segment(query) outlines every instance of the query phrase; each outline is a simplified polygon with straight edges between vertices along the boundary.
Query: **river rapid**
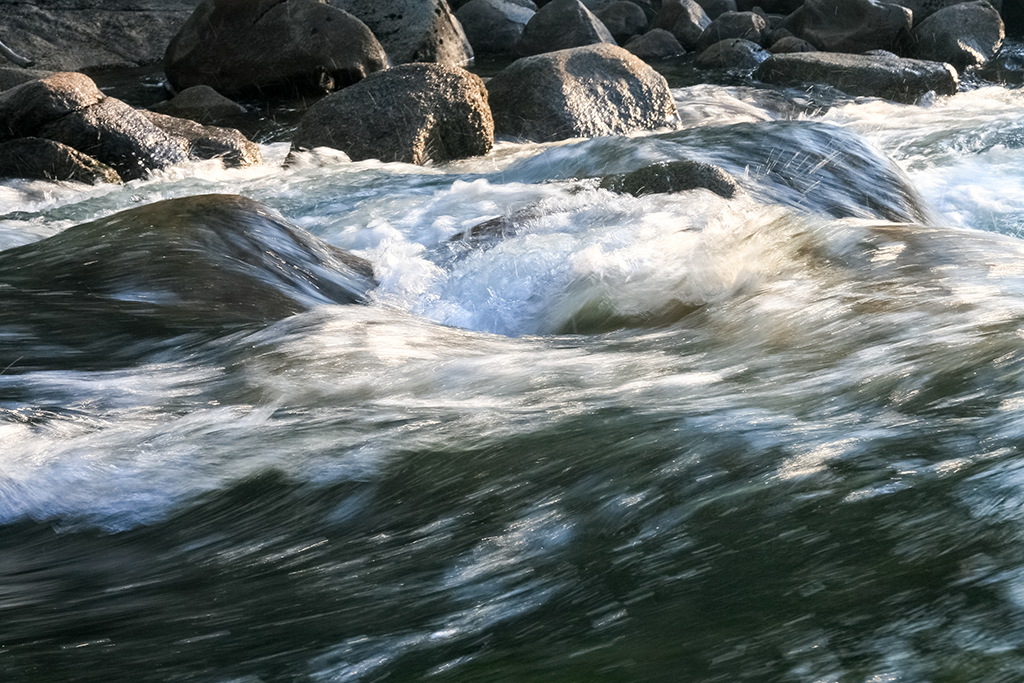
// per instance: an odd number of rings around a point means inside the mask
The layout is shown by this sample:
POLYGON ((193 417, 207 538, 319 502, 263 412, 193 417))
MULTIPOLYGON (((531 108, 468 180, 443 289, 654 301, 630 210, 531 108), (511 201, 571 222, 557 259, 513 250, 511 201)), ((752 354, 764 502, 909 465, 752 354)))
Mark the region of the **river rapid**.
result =
POLYGON ((238 683, 375 681, 1014 682, 1024 665, 1024 90, 980 86, 918 107, 818 93, 700 85, 678 89, 679 130, 541 145, 501 141, 489 156, 430 167, 347 161, 329 153, 308 154, 283 169, 287 143, 264 143, 264 166, 236 171, 207 161, 120 186, 88 187, 30 181, 0 183, 0 250, 34 242, 75 225, 163 199, 218 192, 249 196, 318 237, 370 260, 380 283, 367 305, 329 305, 218 336, 184 336, 137 351, 130 362, 87 362, 8 326, 0 329, 0 667, 4 682, 101 681, 238 683), (593 178, 682 157, 719 164, 736 177, 743 191, 729 200, 705 190, 634 197, 601 190, 593 178), (462 238, 465 230, 497 217, 501 234, 462 238))

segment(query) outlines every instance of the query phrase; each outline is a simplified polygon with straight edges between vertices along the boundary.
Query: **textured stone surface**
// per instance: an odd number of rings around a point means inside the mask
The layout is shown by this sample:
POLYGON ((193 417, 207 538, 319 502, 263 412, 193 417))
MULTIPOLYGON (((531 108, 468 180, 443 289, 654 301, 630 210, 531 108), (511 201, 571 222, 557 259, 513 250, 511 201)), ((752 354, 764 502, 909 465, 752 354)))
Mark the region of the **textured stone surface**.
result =
POLYGON ((725 198, 732 198, 740 189, 734 178, 717 165, 685 159, 653 164, 631 172, 606 176, 601 180, 600 187, 614 192, 636 196, 659 193, 673 193, 702 188, 707 189, 725 198))
POLYGON ((757 44, 747 40, 735 38, 720 41, 712 45, 698 55, 694 61, 694 65, 700 68, 711 68, 737 70, 742 71, 756 68, 769 57, 769 53, 757 44))
POLYGON ((594 13, 603 23, 618 44, 623 45, 632 37, 646 32, 649 23, 648 18, 639 5, 625 0, 621 0, 603 6, 594 13))
POLYGON ((461 66, 467 64, 473 57, 473 51, 461 25, 444 0, 330 0, 330 4, 351 13, 366 23, 383 46, 392 64, 401 64, 413 62, 433 62, 461 66))
POLYGON ((615 44, 615 40, 603 23, 578 0, 554 0, 538 11, 530 20, 524 30, 518 49, 519 54, 532 55, 599 43, 608 43, 615 44))
POLYGON ((349 85, 387 65, 384 50, 367 26, 350 14, 314 0, 204 0, 168 45, 164 59, 164 69, 170 83, 177 91, 198 85, 208 85, 225 94, 240 95, 280 92, 323 93, 349 85))
MULTIPOLYGON (((936 12, 945 8, 966 2, 970 2, 972 0, 900 0, 899 4, 903 5, 912 11, 915 25, 936 12)), ((1003 0, 987 0, 997 11, 1002 9, 1004 4, 1003 0)), ((1007 4, 1011 4, 1018 0, 1010 0, 1007 4)))
POLYGON ((189 156, 196 159, 207 159, 220 158, 226 167, 245 167, 259 165, 262 161, 259 145, 250 141, 236 129, 202 125, 191 120, 149 111, 141 112, 152 123, 167 134, 180 138, 182 147, 189 156))
POLYGON ((519 59, 487 82, 496 134, 539 141, 621 134, 664 126, 675 116, 675 104, 665 79, 641 60, 624 49, 612 45, 601 44, 565 50, 519 59))
POLYGON ((459 8, 455 15, 462 26, 475 54, 514 54, 525 27, 536 11, 509 0, 472 0, 459 8))
POLYGON ((912 13, 901 5, 881 0, 806 0, 802 7, 789 16, 784 26, 794 34, 808 41, 820 50, 858 54, 874 49, 882 49, 899 52, 909 40, 912 20, 912 13))
POLYGON ((181 118, 189 119, 201 123, 212 123, 218 121, 227 120, 244 115, 246 111, 241 105, 225 97, 209 86, 205 85, 199 85, 185 89, 171 99, 153 106, 151 110, 160 113, 181 118))
POLYGON ((34 136, 44 126, 69 114, 101 102, 105 97, 92 80, 83 74, 72 72, 59 72, 38 80, 32 80, 0 93, 0 140, 29 136, 34 136))
POLYGON ((931 90, 940 95, 956 94, 958 79, 955 71, 949 64, 892 57, 815 52, 771 55, 754 73, 754 77, 763 82, 786 85, 827 84, 851 95, 878 97, 906 103, 912 103, 931 90))
POLYGON ((698 41, 705 28, 712 22, 702 8, 693 0, 663 0, 660 10, 654 22, 654 27, 669 30, 686 50, 696 50, 698 41))
POLYGON ((718 42, 730 39, 742 39, 761 45, 769 33, 767 23, 763 17, 753 12, 727 12, 720 15, 705 28, 697 42, 697 50, 704 50, 718 42))
POLYGON ((387 161, 423 164, 486 154, 493 145, 494 128, 483 81, 477 76, 457 67, 433 64, 408 64, 374 74, 357 84, 321 100, 308 110, 300 123, 293 142, 293 149, 306 149, 323 146, 341 150, 354 160, 374 158, 387 161))
POLYGON ((640 58, 646 60, 652 60, 665 59, 684 54, 685 50, 674 35, 664 29, 653 29, 640 36, 635 36, 623 47, 640 58))
POLYGON ((113 169, 74 149, 54 141, 32 137, 26 137, 0 143, 0 178, 19 178, 83 182, 91 184, 99 182, 112 183, 121 183, 121 178, 113 169))
POLYGON ((997 54, 1006 35, 1000 14, 987 2, 982 0, 957 4, 935 12, 916 25, 913 31, 913 40, 915 56, 920 59, 947 62, 962 73, 967 67, 983 64, 997 54))

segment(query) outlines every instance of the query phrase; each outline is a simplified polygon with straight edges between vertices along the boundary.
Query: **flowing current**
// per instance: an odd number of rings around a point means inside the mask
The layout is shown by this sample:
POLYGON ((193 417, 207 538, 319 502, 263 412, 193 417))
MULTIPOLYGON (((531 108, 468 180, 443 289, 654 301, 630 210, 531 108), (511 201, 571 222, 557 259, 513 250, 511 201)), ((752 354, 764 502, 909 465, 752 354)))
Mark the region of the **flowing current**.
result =
POLYGON ((29 181, 0 183, 0 249, 36 242, 75 225, 167 198, 226 192, 255 199, 311 233, 371 261, 380 284, 366 305, 326 306, 214 338, 181 337, 123 364, 79 363, 39 343, 1 346, 0 372, 0 679, 7 681, 181 681, 217 683, 383 681, 776 681, 793 683, 1019 681, 1024 670, 1024 103, 1024 90, 982 87, 917 108, 866 99, 815 107, 804 93, 704 85, 677 89, 679 130, 535 146, 502 141, 489 156, 433 167, 360 162, 318 152, 282 168, 288 144, 266 143, 262 167, 234 171, 209 161, 118 186, 88 187, 29 181), (593 178, 681 157, 716 163, 735 176, 743 190, 730 200, 702 190, 634 197, 601 190, 593 178), (470 228, 500 218, 501 234, 465 237, 470 228))

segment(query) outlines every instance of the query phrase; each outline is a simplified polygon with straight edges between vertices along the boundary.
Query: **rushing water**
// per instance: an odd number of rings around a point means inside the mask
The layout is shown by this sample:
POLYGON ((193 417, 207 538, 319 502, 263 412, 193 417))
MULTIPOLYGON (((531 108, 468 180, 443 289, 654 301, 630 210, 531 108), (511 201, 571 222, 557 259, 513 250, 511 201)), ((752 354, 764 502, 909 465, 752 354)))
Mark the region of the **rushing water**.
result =
POLYGON ((9 683, 45 681, 556 681, 1015 682, 1024 676, 1024 177, 1024 91, 985 87, 917 108, 864 99, 816 106, 806 94, 708 86, 678 89, 680 130, 537 146, 503 142, 487 157, 428 168, 309 155, 282 169, 287 144, 266 144, 261 167, 229 171, 210 161, 114 188, 10 180, 0 185, 0 249, 31 243, 78 224, 161 199, 230 192, 257 200, 320 238, 370 260, 380 283, 367 305, 321 305, 274 322, 156 345, 127 362, 103 365, 54 352, 52 338, 28 343, 11 327, 0 333, 0 504, 0 679, 9 683), (600 190, 591 178, 681 156, 717 163, 737 177, 744 191, 728 201, 705 190, 633 198, 600 190), (504 237, 450 238, 495 217, 506 217, 504 237))

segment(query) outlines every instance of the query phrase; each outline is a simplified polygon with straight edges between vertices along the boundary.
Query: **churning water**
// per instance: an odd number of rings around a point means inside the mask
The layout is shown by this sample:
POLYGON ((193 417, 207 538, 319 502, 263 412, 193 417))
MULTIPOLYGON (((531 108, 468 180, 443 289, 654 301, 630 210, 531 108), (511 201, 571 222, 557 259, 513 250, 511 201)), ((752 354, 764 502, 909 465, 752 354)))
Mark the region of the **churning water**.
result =
MULTIPOLYGON (((220 335, 183 336, 138 352, 129 363, 86 361, 10 324, 0 331, 0 675, 4 681, 196 681, 215 683, 382 681, 1016 682, 1024 671, 1024 91, 984 87, 918 108, 862 99, 816 108, 804 94, 699 85, 678 90, 680 130, 537 146, 504 142, 488 156, 429 168, 309 155, 282 169, 287 145, 267 143, 263 167, 229 171, 210 161, 114 188, 13 181, 0 184, 0 249, 31 243, 83 222, 166 198, 230 192, 258 200, 314 235, 372 261, 380 284, 366 305, 328 305, 220 335), (736 177, 744 191, 728 200, 704 190, 634 197, 598 189, 595 177, 682 157, 717 163, 736 177), (497 217, 501 235, 457 237, 497 217)), ((24 316, 46 315, 42 296, 24 316)))

